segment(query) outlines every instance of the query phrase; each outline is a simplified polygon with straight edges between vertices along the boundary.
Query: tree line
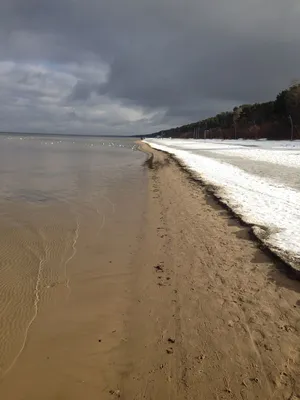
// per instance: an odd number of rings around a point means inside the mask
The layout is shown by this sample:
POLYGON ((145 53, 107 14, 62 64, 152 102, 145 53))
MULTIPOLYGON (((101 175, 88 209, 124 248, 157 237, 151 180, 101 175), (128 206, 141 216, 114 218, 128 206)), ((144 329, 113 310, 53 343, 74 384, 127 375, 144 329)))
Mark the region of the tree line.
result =
POLYGON ((280 92, 274 101, 251 104, 244 104, 234 108, 232 111, 220 113, 212 117, 189 124, 163 131, 153 133, 149 136, 169 137, 176 138, 203 138, 236 139, 240 138, 249 139, 258 139, 263 138, 277 140, 289 140, 300 139, 300 83, 294 82, 289 88, 280 92))

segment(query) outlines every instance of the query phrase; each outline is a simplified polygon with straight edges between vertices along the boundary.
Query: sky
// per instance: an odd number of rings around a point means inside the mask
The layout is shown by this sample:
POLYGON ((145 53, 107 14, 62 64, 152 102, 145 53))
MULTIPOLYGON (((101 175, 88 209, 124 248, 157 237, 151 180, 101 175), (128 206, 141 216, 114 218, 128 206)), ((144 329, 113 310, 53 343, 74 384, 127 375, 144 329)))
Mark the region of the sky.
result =
POLYGON ((267 101, 275 98, 277 93, 290 85, 293 80, 300 79, 300 4, 298 0, 137 0, 0 0, 0 131, 83 134, 146 134, 206 118, 222 111, 227 111, 240 104, 267 101))

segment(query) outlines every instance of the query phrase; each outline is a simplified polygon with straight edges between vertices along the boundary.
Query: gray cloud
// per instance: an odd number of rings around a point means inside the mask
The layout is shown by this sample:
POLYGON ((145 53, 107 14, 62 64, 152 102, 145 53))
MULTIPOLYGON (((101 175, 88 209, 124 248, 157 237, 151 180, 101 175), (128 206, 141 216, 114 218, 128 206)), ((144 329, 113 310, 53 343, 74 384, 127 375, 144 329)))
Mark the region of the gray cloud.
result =
POLYGON ((8 129, 74 132, 79 133, 146 133, 206 117, 220 111, 227 110, 241 103, 269 100, 296 78, 300 78, 300 54, 297 50, 300 44, 300 6, 298 0, 246 0, 242 2, 237 0, 188 0, 184 2, 177 0, 87 0, 83 2, 78 0, 2 0, 0 6, 0 130, 8 129))
POLYGON ((71 102, 74 101, 85 101, 89 99, 93 91, 93 87, 94 86, 89 83, 84 81, 78 80, 74 87, 73 87, 69 97, 68 98, 71 102))

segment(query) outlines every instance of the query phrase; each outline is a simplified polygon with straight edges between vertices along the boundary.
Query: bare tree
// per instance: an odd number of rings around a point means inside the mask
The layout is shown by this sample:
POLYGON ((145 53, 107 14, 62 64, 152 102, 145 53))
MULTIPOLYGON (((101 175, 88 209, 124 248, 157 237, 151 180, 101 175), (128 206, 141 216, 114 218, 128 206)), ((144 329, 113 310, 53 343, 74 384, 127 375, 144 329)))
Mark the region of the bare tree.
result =
POLYGON ((235 107, 233 111, 233 120, 235 135, 235 139, 237 139, 237 123, 240 117, 242 111, 242 107, 235 107))
POLYGON ((294 79, 291 84, 287 93, 286 98, 286 108, 288 112, 289 113, 288 118, 290 122, 291 130, 291 140, 295 139, 294 138, 294 133, 295 123, 299 122, 300 106, 300 85, 299 80, 294 79))

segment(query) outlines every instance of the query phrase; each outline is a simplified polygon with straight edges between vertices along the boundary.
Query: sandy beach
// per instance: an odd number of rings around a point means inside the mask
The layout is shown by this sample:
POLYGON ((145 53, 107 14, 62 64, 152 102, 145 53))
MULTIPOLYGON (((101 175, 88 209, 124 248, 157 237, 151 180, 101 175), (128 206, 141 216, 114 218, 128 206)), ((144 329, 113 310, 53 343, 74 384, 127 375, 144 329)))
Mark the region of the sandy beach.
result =
POLYGON ((24 350, 11 370, 0 379, 0 398, 8 400, 69 399, 109 400, 117 398, 129 400, 138 399, 172 400, 195 399, 299 399, 300 349, 300 283, 288 276, 283 265, 262 251, 252 237, 248 229, 222 207, 169 156, 141 144, 142 149, 149 157, 144 167, 149 189, 132 204, 129 196, 125 215, 120 215, 109 226, 99 249, 92 214, 81 230, 72 264, 72 278, 69 291, 62 285, 58 285, 55 300, 46 302, 31 327, 24 350), (100 262, 103 267, 100 273, 96 267, 100 262), (90 257, 86 259, 87 247, 90 257), (112 241, 114 231, 118 233, 112 241))
POLYGON ((299 376, 300 369, 299 358, 300 319, 299 282, 288 278, 284 272, 284 266, 276 263, 258 248, 258 244, 252 240, 248 230, 219 205, 196 183, 188 179, 188 175, 166 154, 144 147, 151 155, 149 162, 149 203, 142 245, 136 256, 137 263, 136 300, 132 306, 127 334, 128 340, 126 347, 131 366, 119 386, 122 398, 176 399, 296 399, 300 397, 299 376))

